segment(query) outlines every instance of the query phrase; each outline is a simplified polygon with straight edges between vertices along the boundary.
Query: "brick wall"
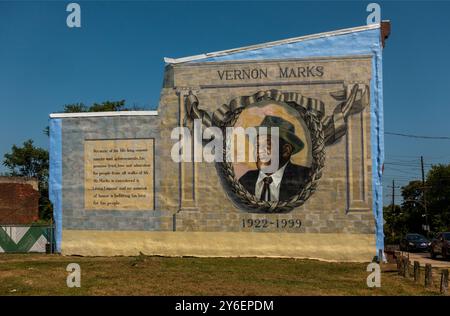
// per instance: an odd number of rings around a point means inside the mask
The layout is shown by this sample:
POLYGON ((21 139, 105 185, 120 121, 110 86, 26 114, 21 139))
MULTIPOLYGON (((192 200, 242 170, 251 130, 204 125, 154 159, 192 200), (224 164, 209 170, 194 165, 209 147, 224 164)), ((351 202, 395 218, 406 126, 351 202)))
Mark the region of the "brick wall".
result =
POLYGON ((16 177, 0 177, 0 224, 29 224, 39 219, 38 207, 39 203, 39 193, 37 180, 33 179, 28 179, 16 177))

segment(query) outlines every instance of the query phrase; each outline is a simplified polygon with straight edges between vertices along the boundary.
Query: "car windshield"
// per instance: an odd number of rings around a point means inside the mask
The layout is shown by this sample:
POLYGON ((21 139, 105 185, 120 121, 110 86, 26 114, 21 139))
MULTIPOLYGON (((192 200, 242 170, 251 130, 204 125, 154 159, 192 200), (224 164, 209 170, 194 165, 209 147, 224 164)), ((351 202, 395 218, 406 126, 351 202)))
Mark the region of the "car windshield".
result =
POLYGON ((415 235, 408 235, 407 238, 408 240, 413 241, 426 241, 426 238, 424 236, 417 234, 413 234, 415 235))
POLYGON ((448 233, 443 233, 442 235, 445 240, 450 240, 450 232, 446 232, 448 233))

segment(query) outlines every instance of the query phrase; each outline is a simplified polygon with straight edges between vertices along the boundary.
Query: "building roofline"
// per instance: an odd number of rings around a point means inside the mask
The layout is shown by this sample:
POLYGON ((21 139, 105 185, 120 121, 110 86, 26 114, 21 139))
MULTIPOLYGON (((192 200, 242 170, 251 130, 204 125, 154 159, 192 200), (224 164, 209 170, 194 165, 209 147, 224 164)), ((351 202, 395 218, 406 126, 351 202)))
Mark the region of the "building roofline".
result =
POLYGON ((375 29, 380 29, 383 23, 388 23, 386 20, 381 23, 377 23, 361 26, 326 32, 308 35, 280 40, 242 47, 219 51, 208 53, 201 54, 178 58, 172 58, 164 57, 165 63, 170 64, 176 64, 209 58, 227 55, 239 52, 264 48, 285 44, 315 39, 340 35, 370 30, 375 29))
POLYGON ((0 184, 28 184, 32 186, 34 190, 38 191, 38 179, 34 177, 14 176, 0 176, 0 184))
POLYGON ((51 118, 73 118, 89 117, 93 117, 128 116, 156 116, 158 115, 158 111, 111 111, 109 112, 90 112, 68 113, 52 113, 48 116, 51 118))

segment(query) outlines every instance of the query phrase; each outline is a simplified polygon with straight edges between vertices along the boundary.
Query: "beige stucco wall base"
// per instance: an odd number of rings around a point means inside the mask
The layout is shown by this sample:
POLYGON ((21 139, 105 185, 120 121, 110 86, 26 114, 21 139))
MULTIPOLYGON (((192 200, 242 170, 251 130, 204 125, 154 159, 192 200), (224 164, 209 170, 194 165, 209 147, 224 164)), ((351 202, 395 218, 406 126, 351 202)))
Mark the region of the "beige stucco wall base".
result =
POLYGON ((216 232, 157 232, 135 231, 106 231, 84 230, 62 230, 62 255, 102 256, 115 256, 119 255, 128 256, 139 255, 140 252, 146 255, 178 256, 215 257, 272 257, 295 258, 306 258, 330 261, 343 261, 366 262, 371 261, 376 251, 374 235, 362 234, 318 234, 306 233, 302 234, 282 233, 216 232))

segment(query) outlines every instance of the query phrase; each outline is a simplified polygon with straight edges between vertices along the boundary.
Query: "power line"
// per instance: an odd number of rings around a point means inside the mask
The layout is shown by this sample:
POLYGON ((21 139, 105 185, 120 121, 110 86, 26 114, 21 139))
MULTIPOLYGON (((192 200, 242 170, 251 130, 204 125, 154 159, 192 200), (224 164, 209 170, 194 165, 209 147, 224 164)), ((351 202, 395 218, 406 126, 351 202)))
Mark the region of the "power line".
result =
POLYGON ((389 172, 387 171, 399 172, 403 174, 412 176, 416 176, 418 173, 412 171, 399 169, 392 167, 387 167, 389 168, 385 168, 384 173, 389 172))
MULTIPOLYGON (((384 162, 385 165, 392 165, 406 167, 417 168, 421 169, 421 165, 417 164, 410 163, 406 163, 390 162, 384 162)), ((430 167, 434 166, 431 164, 425 164, 425 166, 430 167)))
POLYGON ((399 133, 390 132, 386 132, 383 134, 388 135, 400 136, 404 137, 420 139, 433 139, 446 140, 450 140, 450 137, 446 136, 428 136, 418 135, 399 133))
MULTIPOLYGON (((420 155, 418 155, 396 154, 386 153, 385 158, 390 161, 391 160, 405 162, 414 162, 420 159, 420 155), (403 159, 407 158, 408 160, 403 159), (414 160, 410 160, 408 159, 412 159, 414 160)), ((437 156, 425 155, 424 158, 425 158, 429 161, 438 160, 440 161, 445 160, 450 160, 450 155, 443 155, 437 156)))

